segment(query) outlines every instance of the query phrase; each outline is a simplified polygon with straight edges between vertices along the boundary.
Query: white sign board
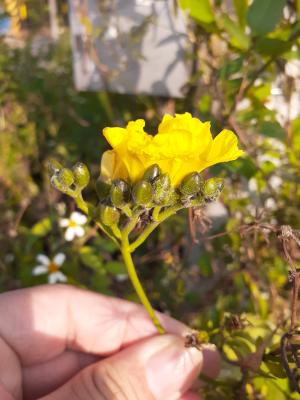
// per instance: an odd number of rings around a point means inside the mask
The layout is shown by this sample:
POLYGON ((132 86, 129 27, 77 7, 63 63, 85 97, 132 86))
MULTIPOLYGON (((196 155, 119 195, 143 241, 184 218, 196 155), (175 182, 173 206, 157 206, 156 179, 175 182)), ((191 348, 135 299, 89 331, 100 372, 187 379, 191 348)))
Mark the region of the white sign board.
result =
POLYGON ((145 94, 175 97, 183 97, 182 89, 187 82, 189 73, 186 60, 187 44, 187 28, 185 19, 180 9, 174 7, 174 0, 70 0, 70 21, 72 36, 75 86, 79 90, 101 90, 105 89, 113 92, 135 94, 145 94))

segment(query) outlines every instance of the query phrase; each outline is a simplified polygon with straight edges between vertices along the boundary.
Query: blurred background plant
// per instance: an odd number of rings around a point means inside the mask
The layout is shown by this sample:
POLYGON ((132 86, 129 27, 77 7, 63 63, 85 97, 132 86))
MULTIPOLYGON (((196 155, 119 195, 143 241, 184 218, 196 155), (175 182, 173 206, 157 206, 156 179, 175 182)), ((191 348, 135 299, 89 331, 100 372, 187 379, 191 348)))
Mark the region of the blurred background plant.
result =
MULTIPOLYGON (((286 399, 299 398, 288 382, 280 360, 279 344, 281 335, 289 330, 291 283, 288 277, 289 264, 282 246, 281 225, 290 225, 295 233, 285 246, 291 261, 299 268, 300 252, 297 230, 300 226, 300 2, 287 0, 234 0, 230 1, 182 0, 174 4, 174 13, 180 6, 189 17, 189 38, 193 50, 188 54, 193 68, 184 99, 121 95, 104 92, 78 92, 73 88, 71 54, 66 2, 59 2, 56 12, 58 30, 53 40, 53 27, 49 21, 52 0, 47 5, 43 0, 5 1, 1 5, 0 70, 0 290, 4 291, 54 281, 53 275, 67 277, 68 283, 132 300, 136 299, 115 245, 78 216, 74 219, 75 204, 50 187, 46 166, 50 157, 66 161, 71 165, 80 160, 88 165, 94 180, 98 177, 101 154, 107 147, 99 132, 104 126, 125 125, 128 120, 144 117, 153 132, 163 113, 188 111, 204 120, 211 120, 214 133, 227 126, 237 133, 248 156, 231 163, 210 168, 209 175, 217 174, 225 178, 225 188, 220 200, 205 211, 199 210, 189 214, 183 212, 168 220, 136 254, 136 265, 152 303, 157 309, 168 313, 196 329, 206 331, 223 354, 222 372, 216 382, 207 380, 203 390, 205 399, 286 399), (9 23, 14 32, 5 30, 9 23), (17 12, 10 9, 14 2, 17 12), (60 263, 54 261, 60 253, 60 263)), ((86 195, 91 198, 96 194, 91 184, 86 195)))

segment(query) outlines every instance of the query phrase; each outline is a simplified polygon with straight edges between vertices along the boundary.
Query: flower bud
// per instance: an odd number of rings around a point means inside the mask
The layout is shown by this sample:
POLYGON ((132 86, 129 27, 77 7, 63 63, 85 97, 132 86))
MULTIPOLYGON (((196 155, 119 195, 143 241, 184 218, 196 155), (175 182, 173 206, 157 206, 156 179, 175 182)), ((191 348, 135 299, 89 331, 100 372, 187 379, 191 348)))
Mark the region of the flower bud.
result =
POLYGON ((143 180, 139 182, 138 182, 134 185, 132 195, 134 200, 137 205, 142 205, 144 206, 150 203, 153 197, 153 190, 152 185, 148 182, 143 180))
POLYGON ((51 181, 52 185, 62 192, 67 192, 69 188, 74 182, 74 178, 73 174, 71 170, 67 168, 64 168, 52 176, 51 181))
POLYGON ((110 190, 110 198, 113 205, 120 208, 126 205, 130 200, 130 188, 129 184, 125 181, 121 179, 117 179, 112 182, 112 184, 110 190))
POLYGON ((161 173, 161 170, 158 164, 153 164, 153 165, 147 168, 144 174, 142 179, 149 182, 153 182, 161 173))
POLYGON ((154 192, 153 199, 155 203, 160 204, 168 197, 171 187, 171 182, 170 178, 167 174, 163 174, 156 178, 152 185, 154 192))
POLYGON ((183 179, 179 188, 180 192, 186 197, 195 195, 201 191, 203 184, 203 180, 200 174, 196 172, 193 172, 189 174, 183 179))
POLYGON ((50 159, 48 163, 48 170, 50 175, 52 176, 58 174, 58 172, 64 167, 55 159, 50 159))
POLYGON ((222 190, 224 185, 223 180, 220 178, 210 178, 204 182, 203 189, 204 190, 202 190, 205 201, 212 202, 210 201, 215 201, 218 197, 222 190))
POLYGON ((178 193, 173 189, 171 188, 169 192, 167 197, 164 199, 163 204, 169 206, 174 205, 180 201, 180 197, 178 193))
POLYGON ((90 179, 90 175, 89 171, 87 167, 84 163, 79 162, 75 164, 72 169, 74 177, 74 181, 77 186, 81 188, 82 188, 88 185, 90 179))
POLYGON ((96 182, 95 188, 98 196, 101 201, 105 199, 109 196, 111 187, 111 185, 101 180, 101 178, 99 177, 96 182))
POLYGON ((58 180, 61 184, 62 185, 66 187, 70 187, 74 182, 74 178, 73 174, 71 170, 67 168, 63 168, 58 172, 57 177, 58 180))
POLYGON ((118 223, 120 216, 120 214, 117 208, 108 205, 100 204, 98 208, 99 212, 99 216, 102 223, 107 226, 111 226, 118 223))

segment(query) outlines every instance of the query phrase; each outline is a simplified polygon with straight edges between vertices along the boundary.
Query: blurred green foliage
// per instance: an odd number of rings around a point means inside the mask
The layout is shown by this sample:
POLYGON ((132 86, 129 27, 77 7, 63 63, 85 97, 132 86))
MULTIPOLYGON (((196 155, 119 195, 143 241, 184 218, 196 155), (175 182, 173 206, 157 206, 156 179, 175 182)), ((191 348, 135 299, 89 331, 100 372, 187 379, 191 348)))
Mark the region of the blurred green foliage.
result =
MULTIPOLYGON (((21 46, 12 46, 0 38, 0 209, 1 221, 0 244, 0 287, 2 291, 45 283, 47 276, 36 277, 31 274, 38 254, 43 253, 51 257, 61 250, 68 256, 62 268, 70 283, 108 294, 136 300, 115 245, 97 232, 95 228, 86 226, 85 236, 68 243, 64 238, 64 231, 60 226, 60 219, 70 215, 75 205, 50 187, 46 167, 49 158, 54 157, 71 165, 80 160, 89 165, 94 182, 98 178, 101 153, 107 147, 99 132, 104 126, 125 124, 130 119, 144 117, 153 131, 163 112, 171 108, 179 112, 189 111, 203 120, 211 120, 214 133, 228 126, 237 133, 248 156, 229 164, 216 166, 206 174, 223 176, 226 184, 219 206, 205 214, 198 210, 193 216, 193 228, 197 243, 191 244, 191 234, 186 213, 176 215, 155 232, 135 257, 147 293, 156 308, 167 312, 196 329, 207 331, 222 353, 222 371, 217 381, 205 380, 204 395, 205 399, 292 399, 298 397, 291 388, 281 365, 278 349, 281 335, 289 329, 291 283, 288 279, 288 267, 278 235, 281 225, 289 225, 295 230, 300 229, 300 124, 299 108, 295 113, 295 96, 300 84, 300 6, 299 1, 277 0, 254 0, 251 4, 247 0, 219 1, 180 0, 179 4, 192 18, 190 36, 194 50, 189 54, 193 68, 185 99, 177 100, 98 93, 77 92, 73 86, 68 29, 66 25, 57 43, 45 40, 40 46, 37 36, 40 29, 45 26, 47 11, 41 2, 32 0, 28 3, 32 24, 21 46)), ((299 267, 300 249, 292 239, 289 243, 289 253, 299 267)), ((92 183, 87 190, 87 197, 91 199, 96 195, 92 183)))

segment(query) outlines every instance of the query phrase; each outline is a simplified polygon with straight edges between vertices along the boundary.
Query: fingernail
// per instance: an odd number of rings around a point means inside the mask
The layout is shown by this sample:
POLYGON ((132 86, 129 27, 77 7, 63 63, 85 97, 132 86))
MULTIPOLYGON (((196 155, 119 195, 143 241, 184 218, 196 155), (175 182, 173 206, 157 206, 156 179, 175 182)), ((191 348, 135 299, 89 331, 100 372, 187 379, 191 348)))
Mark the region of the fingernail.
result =
POLYGON ((183 338, 172 335, 164 335, 160 338, 161 342, 158 351, 151 355, 147 363, 146 371, 146 375, 151 392, 157 400, 172 400, 179 399, 182 393, 186 391, 197 377, 201 370, 203 359, 202 352, 195 348, 185 348, 183 338))

